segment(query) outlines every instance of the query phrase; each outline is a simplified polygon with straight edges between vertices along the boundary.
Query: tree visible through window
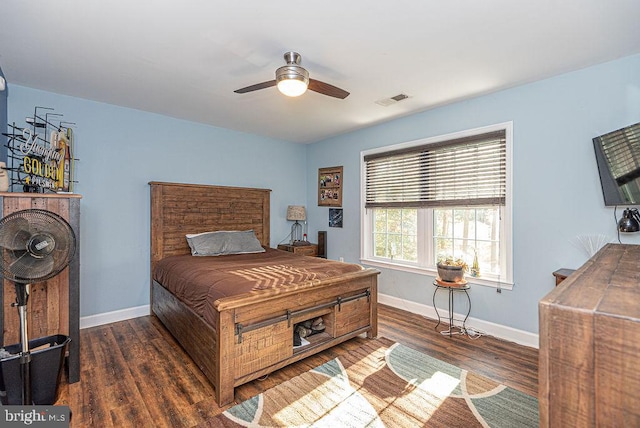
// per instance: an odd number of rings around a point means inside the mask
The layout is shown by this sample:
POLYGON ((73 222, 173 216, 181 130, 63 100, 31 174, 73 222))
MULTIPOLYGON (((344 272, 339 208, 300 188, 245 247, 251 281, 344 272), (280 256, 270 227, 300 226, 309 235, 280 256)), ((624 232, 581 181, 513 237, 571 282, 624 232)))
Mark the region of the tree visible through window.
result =
POLYGON ((374 252, 375 256, 385 258, 416 262, 418 257, 417 252, 417 209, 376 209, 374 212, 374 235, 375 248, 374 252))
POLYGON ((471 266, 476 254, 481 268, 479 273, 500 276, 501 272, 500 265, 500 215, 498 207, 486 207, 488 208, 448 209, 435 209, 433 219, 433 237, 435 252, 434 264, 441 258, 445 258, 450 255, 465 260, 471 266))

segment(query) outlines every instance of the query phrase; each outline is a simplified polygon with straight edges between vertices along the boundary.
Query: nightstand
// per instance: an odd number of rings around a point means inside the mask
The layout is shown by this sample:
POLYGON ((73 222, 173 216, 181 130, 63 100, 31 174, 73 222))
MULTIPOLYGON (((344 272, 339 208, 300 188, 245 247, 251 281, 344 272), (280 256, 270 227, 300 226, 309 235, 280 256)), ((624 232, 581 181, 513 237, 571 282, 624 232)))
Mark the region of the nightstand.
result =
POLYGON ((556 285, 556 286, 560 284, 563 281, 576 270, 572 269, 569 269, 563 268, 553 272, 553 276, 555 277, 556 285))
POLYGON ((314 244, 307 245, 301 246, 296 246, 288 244, 278 244, 277 249, 286 251, 291 252, 295 254, 317 257, 318 255, 318 245, 314 244))

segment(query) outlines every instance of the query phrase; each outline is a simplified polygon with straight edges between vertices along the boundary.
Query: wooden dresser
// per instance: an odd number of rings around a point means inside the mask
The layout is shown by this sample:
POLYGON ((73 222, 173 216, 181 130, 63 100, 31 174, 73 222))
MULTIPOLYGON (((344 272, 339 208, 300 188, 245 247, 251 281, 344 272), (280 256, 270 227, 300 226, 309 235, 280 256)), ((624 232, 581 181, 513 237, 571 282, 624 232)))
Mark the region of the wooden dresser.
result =
MULTIPOLYGON (((33 339, 58 334, 68 335, 71 339, 68 350, 68 380, 70 384, 80 380, 79 339, 79 283, 80 235, 79 225, 80 221, 80 195, 0 192, 0 209, 3 217, 17 211, 35 208, 50 211, 63 217, 71 226, 76 236, 76 252, 69 266, 56 276, 44 282, 31 284, 27 308, 28 324, 28 338, 33 339)), ((20 330, 19 316, 16 308, 11 306, 16 300, 15 286, 13 282, 3 279, 3 285, 0 289, 0 320, 2 324, 0 339, 3 345, 16 344, 20 342, 19 334, 20 330)))
POLYGON ((640 289, 640 246, 634 245, 608 244, 539 302, 540 340, 539 365, 539 387, 540 427, 588 427, 595 426, 640 427, 640 289))

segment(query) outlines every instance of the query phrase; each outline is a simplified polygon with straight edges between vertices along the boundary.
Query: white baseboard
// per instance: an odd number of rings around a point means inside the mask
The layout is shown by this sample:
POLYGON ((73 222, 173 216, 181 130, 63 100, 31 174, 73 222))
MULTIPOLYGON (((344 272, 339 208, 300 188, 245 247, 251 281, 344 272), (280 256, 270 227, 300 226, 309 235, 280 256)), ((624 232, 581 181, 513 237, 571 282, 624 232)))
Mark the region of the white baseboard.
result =
MULTIPOLYGON (((533 333, 494 323, 470 317, 466 320, 466 327, 485 334, 533 348, 539 348, 539 335, 533 333)), ((384 294, 378 294, 378 302, 390 306, 433 319, 437 319, 437 315, 433 307, 384 294)), ((454 313, 454 318, 463 319, 464 315, 454 313)), ((448 311, 444 310, 445 317, 448 311)))
POLYGON ((80 329, 88 328, 97 326, 144 316, 150 315, 150 305, 144 305, 136 307, 119 310, 80 318, 80 329))
MULTIPOLYGON (((539 348, 539 339, 537 334, 532 333, 474 318, 469 316, 465 325, 477 331, 505 340, 517 343, 526 346, 535 348, 539 348)), ((80 318, 80 328, 82 329, 125 320, 148 315, 150 314, 150 305, 143 305, 136 307, 84 317, 80 318)), ((378 299, 379 303, 383 304, 424 316, 433 319, 437 319, 437 315, 433 307, 388 295, 383 294, 379 294, 378 299)), ((465 315, 458 314, 454 314, 455 318, 461 319, 465 315)))

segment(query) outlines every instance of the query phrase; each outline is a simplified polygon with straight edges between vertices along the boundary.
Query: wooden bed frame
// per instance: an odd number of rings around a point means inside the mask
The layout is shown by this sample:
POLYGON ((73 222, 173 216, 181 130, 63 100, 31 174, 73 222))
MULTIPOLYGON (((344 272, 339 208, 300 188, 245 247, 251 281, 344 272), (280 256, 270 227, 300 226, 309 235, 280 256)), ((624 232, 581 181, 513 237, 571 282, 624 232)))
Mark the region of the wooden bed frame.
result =
MULTIPOLYGON (((217 331, 161 285, 151 279, 151 309, 187 352, 214 386, 216 402, 222 406, 233 402, 235 387, 364 333, 370 338, 377 337, 377 269, 365 269, 330 279, 307 281, 282 288, 256 291, 239 296, 220 299, 215 302, 217 331), (309 337, 311 344, 300 348, 293 349, 293 324, 322 316, 326 327, 325 332, 309 337)), ((185 238, 185 234, 221 230, 254 230, 262 245, 270 246, 270 190, 262 189, 186 184, 151 182, 151 270, 162 257, 191 253, 185 238)))

